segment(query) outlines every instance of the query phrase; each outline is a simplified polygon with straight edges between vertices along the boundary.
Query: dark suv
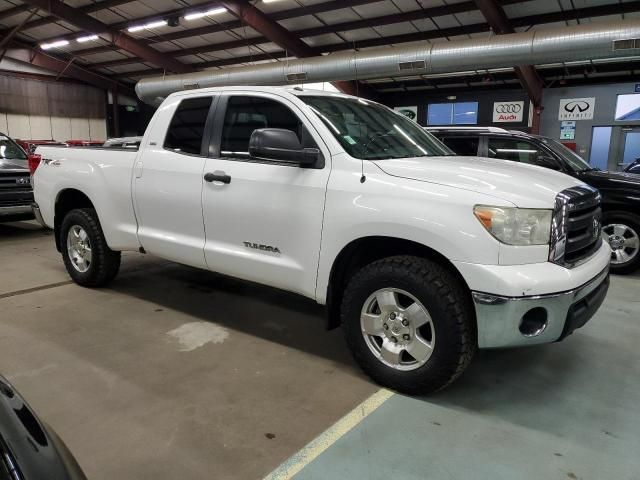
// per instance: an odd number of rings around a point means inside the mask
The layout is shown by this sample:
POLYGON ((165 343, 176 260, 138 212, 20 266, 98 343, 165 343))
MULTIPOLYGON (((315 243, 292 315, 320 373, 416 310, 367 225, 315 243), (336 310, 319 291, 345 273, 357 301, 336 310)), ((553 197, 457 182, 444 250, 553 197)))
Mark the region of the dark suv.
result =
POLYGON ((575 153, 555 139, 492 127, 434 127, 426 129, 441 140, 458 155, 489 157, 531 164, 563 172, 599 189, 603 200, 603 231, 606 235, 612 250, 611 261, 611 273, 624 274, 634 272, 640 265, 640 175, 622 172, 604 172, 592 167, 575 153))
POLYGON ((0 132, 0 222, 34 219, 31 207, 33 200, 33 194, 29 169, 27 153, 10 138, 0 132))

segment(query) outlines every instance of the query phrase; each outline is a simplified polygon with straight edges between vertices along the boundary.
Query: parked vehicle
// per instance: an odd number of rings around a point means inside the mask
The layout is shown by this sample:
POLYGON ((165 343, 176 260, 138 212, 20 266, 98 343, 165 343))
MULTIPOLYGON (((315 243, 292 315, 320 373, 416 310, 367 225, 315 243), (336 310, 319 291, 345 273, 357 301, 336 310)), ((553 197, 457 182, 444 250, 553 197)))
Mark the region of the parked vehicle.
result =
POLYGON ((460 155, 475 155, 506 160, 540 166, 565 173, 598 189, 602 197, 603 229, 611 249, 611 273, 628 274, 640 268, 640 177, 629 173, 601 171, 592 167, 578 155, 558 141, 550 138, 497 128, 459 127, 435 127, 427 129, 444 142, 447 146, 460 155))
POLYGON ((71 277, 82 286, 95 287, 107 284, 118 274, 121 250, 140 250, 177 262, 299 293, 328 307, 330 328, 342 325, 349 345, 359 365, 379 383, 410 394, 439 390, 458 378, 469 364, 477 348, 533 345, 561 340, 589 320, 602 303, 608 288, 609 249, 600 235, 600 197, 596 190, 569 176, 536 167, 489 159, 470 159, 457 156, 412 121, 380 104, 346 95, 270 87, 227 87, 184 91, 170 95, 155 114, 138 150, 37 148, 42 159, 34 177, 37 216, 55 231, 56 243, 71 277))
POLYGON ((85 476, 77 462, 64 443, 51 428, 39 419, 28 404, 5 378, 0 375, 0 480, 42 480, 46 479, 67 480, 86 480, 85 476))
POLYGON ((27 220, 34 218, 31 206, 33 199, 33 194, 28 166, 28 157, 24 150, 6 135, 0 133, 0 222, 27 220))
POLYGON ((37 146, 45 145, 56 146, 67 146, 65 143, 54 140, 27 140, 15 139, 15 142, 22 147, 24 151, 28 154, 32 153, 36 150, 37 146))
POLYGON ((640 157, 626 167, 625 172, 629 173, 640 174, 640 157))
POLYGON ((139 147, 142 137, 138 136, 132 137, 126 137, 112 138, 107 140, 102 146, 106 148, 113 148, 136 149, 139 147))

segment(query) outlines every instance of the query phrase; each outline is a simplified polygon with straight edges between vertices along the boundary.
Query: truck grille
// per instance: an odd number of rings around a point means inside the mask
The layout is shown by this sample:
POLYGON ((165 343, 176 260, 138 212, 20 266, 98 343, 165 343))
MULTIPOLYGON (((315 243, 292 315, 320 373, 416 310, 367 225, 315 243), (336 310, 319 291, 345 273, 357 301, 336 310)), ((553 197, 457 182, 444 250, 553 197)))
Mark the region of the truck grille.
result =
POLYGON ((7 189, 31 189, 31 181, 29 172, 19 173, 15 173, 0 173, 0 189, 4 190, 7 189))
POLYGON ((556 198, 556 204, 553 218, 550 255, 550 261, 562 265, 570 267, 577 265, 583 260, 589 257, 600 248, 602 242, 601 229, 601 196, 595 188, 585 186, 571 188, 560 192, 556 198))

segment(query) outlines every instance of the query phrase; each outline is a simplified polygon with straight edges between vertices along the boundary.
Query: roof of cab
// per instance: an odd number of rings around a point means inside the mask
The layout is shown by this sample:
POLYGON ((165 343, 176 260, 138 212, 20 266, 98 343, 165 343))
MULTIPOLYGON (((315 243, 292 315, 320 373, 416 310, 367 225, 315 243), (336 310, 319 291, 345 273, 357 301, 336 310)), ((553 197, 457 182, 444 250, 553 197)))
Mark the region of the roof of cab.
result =
POLYGON ((349 98, 358 98, 356 97, 338 92, 310 89, 306 89, 302 86, 253 86, 249 85, 247 86, 215 87, 208 87, 196 89, 189 89, 171 93, 167 98, 178 96, 182 96, 186 94, 227 92, 232 91, 250 91, 268 93, 288 93, 296 96, 305 95, 312 95, 327 96, 349 98))

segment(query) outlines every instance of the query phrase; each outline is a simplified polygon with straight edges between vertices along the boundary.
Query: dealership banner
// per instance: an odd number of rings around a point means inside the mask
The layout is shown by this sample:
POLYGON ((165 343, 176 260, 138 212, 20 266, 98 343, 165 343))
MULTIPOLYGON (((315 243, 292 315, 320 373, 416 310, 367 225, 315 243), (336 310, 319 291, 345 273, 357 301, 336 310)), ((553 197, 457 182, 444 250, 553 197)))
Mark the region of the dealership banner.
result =
POLYGON ((417 120, 417 113, 418 107, 416 106, 405 106, 401 107, 394 107, 394 110, 402 114, 408 118, 415 121, 417 120))
POLYGON ((594 118, 595 102, 595 97, 588 98, 560 99, 559 112, 558 120, 562 121, 567 120, 590 120, 594 118))
POLYGON ((522 122, 524 113, 524 101, 513 101, 511 102, 495 102, 493 108, 493 123, 522 122))

